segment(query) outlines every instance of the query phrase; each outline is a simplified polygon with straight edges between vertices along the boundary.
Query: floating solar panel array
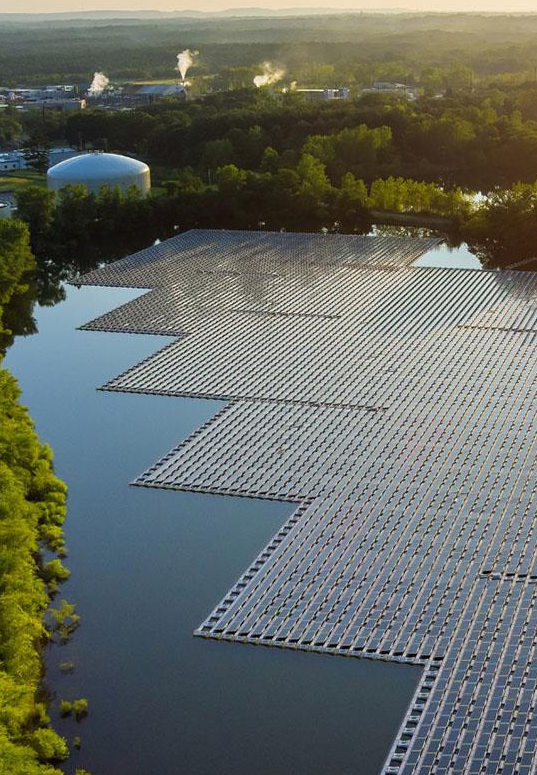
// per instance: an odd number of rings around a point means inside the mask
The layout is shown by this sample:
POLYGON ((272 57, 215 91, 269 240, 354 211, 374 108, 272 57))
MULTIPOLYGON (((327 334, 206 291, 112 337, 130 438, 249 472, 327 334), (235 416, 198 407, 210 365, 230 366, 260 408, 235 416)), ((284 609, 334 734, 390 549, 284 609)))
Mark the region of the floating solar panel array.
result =
POLYGON ((385 766, 384 773, 447 775, 534 773, 537 768, 537 521, 536 517, 537 465, 537 274, 414 267, 412 263, 435 243, 401 238, 192 231, 85 276, 80 283, 146 287, 150 292, 86 325, 88 329, 174 335, 173 342, 104 386, 110 390, 227 399, 229 403, 208 422, 139 477, 137 485, 295 501, 296 511, 199 628, 201 636, 423 665, 423 676, 385 766))

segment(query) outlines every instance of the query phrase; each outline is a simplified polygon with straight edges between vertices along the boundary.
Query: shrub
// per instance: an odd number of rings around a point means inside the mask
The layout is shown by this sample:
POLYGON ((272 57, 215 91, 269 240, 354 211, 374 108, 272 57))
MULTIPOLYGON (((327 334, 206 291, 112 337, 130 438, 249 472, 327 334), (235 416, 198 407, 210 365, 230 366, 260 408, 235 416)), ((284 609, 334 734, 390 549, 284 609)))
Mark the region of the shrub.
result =
POLYGON ((73 701, 72 705, 72 709, 78 721, 84 717, 88 714, 88 699, 82 698, 77 700, 73 701))
POLYGON ((68 758, 69 753, 65 739, 61 737, 51 729, 47 728, 39 728, 29 737, 29 742, 36 752, 40 760, 45 761, 63 761, 68 758))
POLYGON ((73 710, 73 706, 70 701, 62 700, 60 703, 59 711, 61 716, 64 717, 70 716, 73 710))

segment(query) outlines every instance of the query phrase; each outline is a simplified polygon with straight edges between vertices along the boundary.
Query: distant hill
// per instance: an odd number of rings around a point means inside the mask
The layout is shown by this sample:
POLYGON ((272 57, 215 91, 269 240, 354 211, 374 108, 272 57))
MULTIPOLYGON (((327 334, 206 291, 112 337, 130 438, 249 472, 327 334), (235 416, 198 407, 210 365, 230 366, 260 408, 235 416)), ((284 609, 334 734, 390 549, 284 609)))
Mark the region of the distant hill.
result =
POLYGON ((220 18, 272 17, 330 15, 365 13, 408 13, 410 8, 374 8, 360 9, 318 7, 304 8, 272 9, 253 7, 244 7, 212 12, 192 9, 173 11, 143 10, 110 10, 80 11, 49 13, 0 13, 0 22, 28 22, 33 23, 37 22, 92 20, 156 19, 175 18, 211 19, 220 18))

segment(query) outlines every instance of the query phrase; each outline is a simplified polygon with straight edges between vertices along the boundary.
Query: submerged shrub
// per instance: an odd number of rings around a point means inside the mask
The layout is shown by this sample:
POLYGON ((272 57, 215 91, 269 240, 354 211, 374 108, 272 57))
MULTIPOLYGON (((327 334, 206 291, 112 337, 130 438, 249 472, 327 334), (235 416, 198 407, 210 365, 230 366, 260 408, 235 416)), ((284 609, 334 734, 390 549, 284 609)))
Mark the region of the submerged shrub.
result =
POLYGON ((72 702, 72 709, 77 719, 80 720, 85 717, 88 713, 88 700, 85 698, 81 698, 72 702))
POLYGON ((73 709, 72 704, 70 701, 62 700, 60 703, 59 711, 61 716, 64 717, 71 715, 73 709))

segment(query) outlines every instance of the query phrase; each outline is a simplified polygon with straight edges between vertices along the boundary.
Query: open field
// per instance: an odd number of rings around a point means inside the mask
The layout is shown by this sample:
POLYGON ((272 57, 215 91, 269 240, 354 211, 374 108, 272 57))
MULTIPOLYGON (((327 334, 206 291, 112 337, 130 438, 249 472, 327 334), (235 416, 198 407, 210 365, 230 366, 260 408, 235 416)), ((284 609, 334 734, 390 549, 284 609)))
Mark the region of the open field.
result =
POLYGON ((0 193, 4 193, 13 191, 15 192, 20 189, 30 185, 46 186, 46 176, 37 172, 29 171, 20 171, 15 174, 4 175, 0 175, 0 193))

